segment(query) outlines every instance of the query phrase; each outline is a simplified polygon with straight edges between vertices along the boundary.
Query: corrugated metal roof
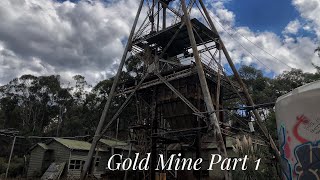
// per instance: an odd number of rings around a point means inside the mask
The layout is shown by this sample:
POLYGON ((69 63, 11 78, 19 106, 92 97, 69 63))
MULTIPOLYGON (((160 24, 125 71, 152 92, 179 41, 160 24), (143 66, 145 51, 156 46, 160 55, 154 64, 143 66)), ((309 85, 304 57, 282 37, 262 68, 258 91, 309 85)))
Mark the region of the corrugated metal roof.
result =
POLYGON ((44 149, 46 150, 50 149, 46 144, 42 143, 38 143, 37 145, 38 145, 44 149))
POLYGON ((178 143, 173 143, 175 144, 170 144, 167 146, 167 150, 172 151, 180 151, 181 149, 181 145, 178 143))
MULTIPOLYGON (((84 141, 73 140, 67 139, 58 138, 54 138, 54 140, 60 143, 70 149, 77 150, 84 150, 89 151, 91 146, 91 143, 84 141)), ((99 151, 106 151, 103 149, 99 148, 99 151)))
MULTIPOLYGON (((126 150, 130 150, 130 144, 127 143, 122 141, 107 139, 100 139, 100 142, 110 147, 121 149, 126 150)), ((133 148, 132 146, 132 150, 135 150, 134 146, 133 148)))
POLYGON ((60 179, 60 177, 63 171, 66 164, 66 162, 59 163, 53 162, 46 171, 41 178, 41 180, 56 180, 60 179))
POLYGON ((45 150, 49 150, 50 148, 44 143, 39 143, 35 144, 31 147, 29 148, 28 152, 32 151, 33 149, 39 146, 40 147, 44 149, 45 150))

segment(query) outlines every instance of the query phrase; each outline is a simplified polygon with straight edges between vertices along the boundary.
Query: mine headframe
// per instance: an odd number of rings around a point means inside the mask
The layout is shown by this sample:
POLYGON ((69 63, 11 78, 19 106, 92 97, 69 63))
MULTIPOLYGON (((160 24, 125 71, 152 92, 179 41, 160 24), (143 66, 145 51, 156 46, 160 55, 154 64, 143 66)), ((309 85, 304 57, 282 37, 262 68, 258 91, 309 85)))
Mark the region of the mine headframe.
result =
MULTIPOLYGON (((233 62, 212 20, 203 0, 141 0, 138 9, 120 64, 94 136, 90 150, 82 172, 81 179, 85 179, 98 141, 120 114, 132 98, 136 96, 137 114, 137 119, 131 126, 133 133, 132 138, 140 153, 152 152, 150 176, 146 179, 154 179, 155 157, 159 153, 166 149, 166 145, 175 142, 185 142, 192 147, 198 146, 197 151, 199 151, 199 144, 201 137, 201 133, 212 132, 214 138, 212 141, 217 144, 218 151, 224 158, 228 157, 220 126, 224 116, 220 112, 224 100, 241 96, 239 90, 240 88, 248 106, 254 106, 254 103, 233 62), (140 80, 133 82, 124 82, 119 89, 120 78, 129 51, 133 55, 131 56, 140 60, 144 70, 140 80), (126 99, 111 119, 105 124, 106 119, 113 96, 125 93, 126 99), (239 85, 230 81, 221 64, 222 52, 230 67, 239 85), (203 18, 201 21, 197 19, 190 19, 190 13, 196 4, 203 18), (147 14, 140 27, 136 29, 143 6, 148 7, 147 14), (172 25, 167 26, 169 19, 173 21, 172 25), (207 26, 201 22, 207 22, 207 26)), ((274 142, 263 124, 260 116, 257 111, 253 110, 256 121, 278 158, 279 154, 274 142)), ((225 179, 230 179, 230 173, 225 171, 224 175, 225 179)))
MULTIPOLYGON (((155 134, 161 134, 161 138, 171 140, 193 142, 189 139, 195 137, 191 136, 173 137, 176 133, 168 132, 170 130, 178 130, 178 135, 182 134, 183 130, 201 129, 206 132, 208 126, 207 117, 204 115, 207 111, 198 75, 187 27, 183 19, 177 23, 158 31, 151 31, 147 34, 143 36, 136 36, 132 43, 132 53, 143 62, 145 70, 149 75, 140 86, 136 93, 138 105, 138 120, 132 127, 136 128, 146 126, 157 128, 155 134), (156 122, 149 119, 156 118, 156 122), (150 117, 153 113, 155 117, 150 117)), ((213 66, 220 58, 216 56, 220 50, 219 36, 197 19, 192 19, 191 22, 193 31, 195 35, 195 42, 198 47, 203 47, 199 51, 203 57, 202 64, 211 97, 213 97, 213 103, 216 108, 222 107, 223 100, 235 98, 241 89, 236 85, 232 84, 218 71, 218 67, 213 66), (221 86, 220 101, 216 101, 217 89, 217 85, 221 86), (221 75, 221 82, 217 83, 219 74, 221 75), (216 51, 210 55, 208 51, 216 51), (219 102, 219 106, 216 106, 216 102, 219 102)), ((123 84, 121 92, 125 94, 133 92, 136 88, 137 82, 127 82, 123 84)), ((219 120, 223 122, 222 112, 219 120)))
MULTIPOLYGON (((135 91, 136 104, 137 108, 137 120, 130 125, 131 133, 131 142, 135 144, 136 149, 142 154, 147 152, 151 152, 154 158, 158 154, 165 154, 171 145, 177 143, 184 144, 184 147, 199 154, 200 150, 202 134, 207 134, 210 129, 210 124, 205 101, 205 96, 202 92, 198 74, 197 66, 195 62, 186 24, 182 21, 157 32, 151 32, 141 37, 135 39, 132 44, 132 48, 133 56, 140 59, 143 63, 147 76, 140 85, 135 81, 122 83, 121 94, 129 94, 135 91)), ((235 83, 229 81, 218 69, 218 67, 214 67, 212 61, 219 61, 218 51, 221 52, 218 35, 213 32, 197 19, 191 20, 195 37, 196 46, 203 48, 199 51, 204 57, 209 56, 208 51, 212 50, 217 52, 211 54, 211 58, 202 58, 202 65, 209 91, 215 109, 222 109, 224 100, 232 99, 238 97, 241 88, 235 83)), ((221 124, 224 120, 222 111, 218 117, 221 124)), ((152 177, 153 172, 149 172, 152 177)))

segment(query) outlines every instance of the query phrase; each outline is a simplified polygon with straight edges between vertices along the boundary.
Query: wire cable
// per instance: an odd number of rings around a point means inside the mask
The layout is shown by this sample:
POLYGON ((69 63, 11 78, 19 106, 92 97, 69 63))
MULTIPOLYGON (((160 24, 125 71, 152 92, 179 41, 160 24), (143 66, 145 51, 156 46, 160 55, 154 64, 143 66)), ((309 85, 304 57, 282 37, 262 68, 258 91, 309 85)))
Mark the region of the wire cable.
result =
POLYGON ((238 34, 251 43, 258 48, 266 53, 272 57, 276 60, 280 62, 291 69, 292 69, 292 67, 282 61, 274 56, 270 53, 265 50, 261 47, 257 45, 250 40, 246 37, 240 33, 238 32, 240 31, 235 30, 236 32, 236 33, 232 35, 238 34))
POLYGON ((274 70, 272 70, 267 66, 258 58, 254 55, 245 47, 235 38, 218 22, 215 18, 210 15, 210 16, 223 30, 234 40, 246 51, 255 59, 261 63, 265 68, 270 70, 271 72, 274 70))

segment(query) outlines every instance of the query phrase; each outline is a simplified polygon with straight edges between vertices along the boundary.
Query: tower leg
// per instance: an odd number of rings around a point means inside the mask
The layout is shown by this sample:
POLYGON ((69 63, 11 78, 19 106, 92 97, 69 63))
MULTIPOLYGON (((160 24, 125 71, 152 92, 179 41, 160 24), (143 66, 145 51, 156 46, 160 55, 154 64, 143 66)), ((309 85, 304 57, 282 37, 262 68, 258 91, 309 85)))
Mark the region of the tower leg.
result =
POLYGON ((93 155, 96 147, 99 140, 99 137, 105 121, 106 117, 108 111, 113 97, 115 92, 116 87, 118 83, 122 69, 124 65, 126 59, 127 53, 131 47, 132 43, 132 37, 133 37, 140 14, 142 7, 144 3, 144 0, 141 0, 131 31, 121 60, 116 76, 114 80, 110 91, 109 96, 105 105, 98 125, 93 139, 92 144, 85 162, 83 170, 81 174, 81 180, 84 180, 87 174, 89 167, 91 164, 93 155))
MULTIPOLYGON (((227 158, 227 154, 225 144, 222 136, 221 131, 218 120, 216 116, 214 107, 212 101, 212 100, 206 80, 202 64, 199 53, 197 47, 196 42, 193 31, 192 26, 188 12, 186 6, 185 0, 181 0, 181 3, 182 9, 184 13, 184 18, 187 28, 190 41, 192 47, 195 60, 197 68, 199 78, 201 87, 208 113, 211 127, 214 131, 214 133, 216 140, 217 146, 220 153, 223 158, 227 158)), ((229 177, 229 173, 226 171, 224 171, 224 175, 226 180, 230 179, 229 177)))
MULTIPOLYGON (((242 88, 248 105, 254 107, 254 103, 250 95, 246 86, 242 80, 234 65, 232 60, 223 42, 220 37, 221 36, 218 36, 220 45, 231 68, 235 76, 235 77, 242 88)), ((253 111, 253 113, 257 121, 258 126, 259 126, 262 131, 264 135, 269 141, 276 157, 279 161, 280 159, 280 155, 276 145, 270 134, 268 132, 266 127, 262 124, 262 120, 259 114, 255 108, 253 111)), ((212 20, 202 0, 199 0, 201 6, 208 21, 210 26, 211 26, 212 31, 218 34, 217 30, 214 25, 212 20)))

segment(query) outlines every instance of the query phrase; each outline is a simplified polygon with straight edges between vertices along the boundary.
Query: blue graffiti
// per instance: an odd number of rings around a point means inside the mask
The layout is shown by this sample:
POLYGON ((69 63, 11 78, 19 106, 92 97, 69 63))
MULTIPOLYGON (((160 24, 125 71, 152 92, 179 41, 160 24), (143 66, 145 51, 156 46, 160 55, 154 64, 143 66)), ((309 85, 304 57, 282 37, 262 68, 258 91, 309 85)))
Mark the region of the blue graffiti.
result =
POLYGON ((297 146, 294 151, 297 162, 294 168, 295 172, 298 176, 297 180, 319 180, 320 178, 320 141, 316 142, 318 143, 312 143, 310 142, 297 146))
POLYGON ((289 162, 285 156, 284 147, 286 143, 286 130, 284 126, 282 125, 280 126, 279 139, 281 143, 280 147, 281 159, 281 164, 283 177, 287 180, 292 180, 292 170, 290 162, 289 162))

